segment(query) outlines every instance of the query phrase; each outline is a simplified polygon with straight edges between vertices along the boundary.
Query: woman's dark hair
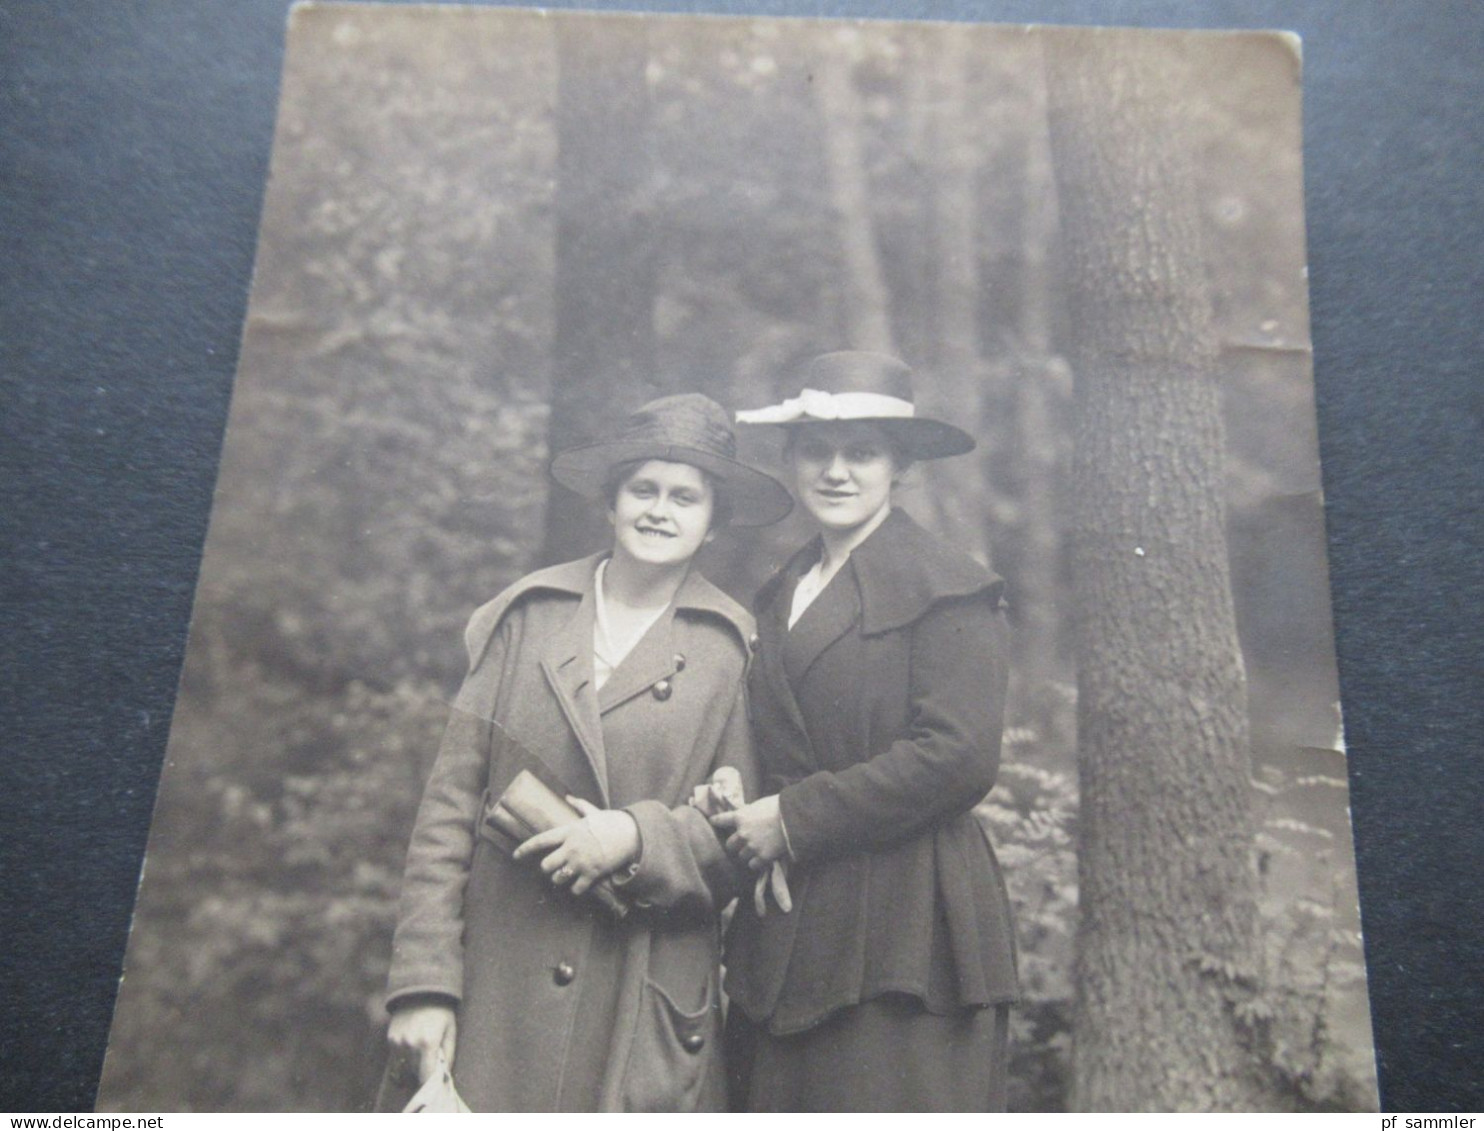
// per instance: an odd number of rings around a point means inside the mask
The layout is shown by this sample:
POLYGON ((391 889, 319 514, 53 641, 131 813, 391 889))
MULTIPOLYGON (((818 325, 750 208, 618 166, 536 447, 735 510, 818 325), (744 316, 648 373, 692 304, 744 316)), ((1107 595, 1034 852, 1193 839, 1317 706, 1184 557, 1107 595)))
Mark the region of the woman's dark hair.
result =
MULTIPOLYGON (((702 468, 697 468, 711 489, 713 507, 709 530, 720 530, 729 524, 733 509, 728 489, 724 480, 702 468)), ((615 508, 619 491, 632 475, 651 459, 643 458, 616 464, 608 472, 604 480, 602 496, 609 508, 615 508)))

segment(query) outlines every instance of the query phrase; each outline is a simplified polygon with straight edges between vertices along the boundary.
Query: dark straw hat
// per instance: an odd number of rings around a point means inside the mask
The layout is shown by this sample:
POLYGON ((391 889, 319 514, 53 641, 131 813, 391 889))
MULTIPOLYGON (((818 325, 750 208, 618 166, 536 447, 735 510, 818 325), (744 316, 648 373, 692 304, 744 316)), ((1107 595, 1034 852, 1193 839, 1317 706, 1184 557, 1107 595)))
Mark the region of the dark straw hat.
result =
POLYGON ((893 357, 865 351, 840 351, 820 355, 804 366, 791 385, 792 393, 779 404, 736 414, 738 423, 791 425, 843 421, 865 421, 880 425, 912 460, 930 460, 967 453, 977 445, 972 436, 951 424, 917 414, 913 393, 911 368, 893 357))
POLYGON ((771 476, 736 460, 736 437, 725 410, 712 399, 694 392, 655 399, 634 412, 621 432, 614 438, 569 449, 554 456, 549 469, 553 480, 587 498, 600 499, 612 468, 635 461, 654 460, 690 464, 724 482, 732 508, 732 524, 743 526, 763 526, 787 516, 794 503, 787 489, 771 476))

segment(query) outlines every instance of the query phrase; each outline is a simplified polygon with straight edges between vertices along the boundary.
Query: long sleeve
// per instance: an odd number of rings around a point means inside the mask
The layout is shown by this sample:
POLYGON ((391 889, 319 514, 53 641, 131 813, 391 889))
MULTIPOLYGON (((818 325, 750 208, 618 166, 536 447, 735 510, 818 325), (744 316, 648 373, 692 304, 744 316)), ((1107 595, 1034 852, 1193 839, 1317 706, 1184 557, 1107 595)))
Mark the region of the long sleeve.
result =
POLYGON ((907 732, 880 754, 836 772, 819 771, 781 789, 780 806, 792 850, 800 860, 900 842, 947 816, 968 810, 989 792, 997 775, 1007 680, 1007 630, 996 600, 980 596, 938 600, 911 627, 910 715, 907 732))
MULTIPOLYGON (((688 804, 672 808, 658 801, 645 800, 625 808, 639 825, 642 847, 636 869, 620 886, 620 890, 639 907, 709 915, 725 906, 748 883, 747 876, 726 853, 720 838, 702 813, 688 804)), ((746 708, 745 685, 740 681, 709 770, 731 765, 741 774, 747 796, 753 796, 757 779, 746 708)))
POLYGON ((476 658, 454 705, 419 808, 407 856, 389 978, 388 1003, 413 994, 438 993, 459 1000, 463 987, 464 894, 474 851, 478 812, 488 772, 487 761, 496 684, 504 649, 503 636, 498 636, 491 646, 476 658))

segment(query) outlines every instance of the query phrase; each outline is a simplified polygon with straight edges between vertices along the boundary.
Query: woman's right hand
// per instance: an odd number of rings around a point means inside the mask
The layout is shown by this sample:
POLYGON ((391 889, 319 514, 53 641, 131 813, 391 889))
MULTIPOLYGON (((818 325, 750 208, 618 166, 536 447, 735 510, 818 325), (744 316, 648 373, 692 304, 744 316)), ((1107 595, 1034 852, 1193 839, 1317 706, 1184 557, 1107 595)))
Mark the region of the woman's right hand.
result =
POLYGON ((415 1068, 419 1085, 433 1074, 438 1051, 442 1050, 447 1064, 452 1065, 456 1046, 456 1014, 451 1006, 440 1004, 412 1004, 394 1009, 388 1031, 388 1041, 393 1059, 400 1071, 415 1068))
POLYGON ((782 820, 778 795, 774 793, 734 810, 718 813, 708 818, 713 828, 729 834, 725 842, 725 850, 756 873, 766 873, 773 863, 789 855, 789 847, 782 820))

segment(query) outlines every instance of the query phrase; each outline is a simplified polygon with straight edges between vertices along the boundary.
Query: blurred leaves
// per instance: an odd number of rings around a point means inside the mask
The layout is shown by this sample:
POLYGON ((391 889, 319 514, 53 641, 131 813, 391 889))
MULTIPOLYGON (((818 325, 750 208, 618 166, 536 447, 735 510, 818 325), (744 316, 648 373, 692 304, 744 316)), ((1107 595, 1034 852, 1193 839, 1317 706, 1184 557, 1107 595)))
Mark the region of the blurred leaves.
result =
POLYGON ((420 789, 420 764, 437 742, 447 712, 434 685, 409 681, 385 692, 353 681, 331 705, 244 667, 220 677, 219 718, 182 712, 171 747, 207 742, 221 770, 199 778, 179 773, 168 782, 152 844, 123 997, 114 1027, 111 1098, 155 1110, 353 1110, 365 1106, 375 1085, 380 1004, 406 840, 420 789))

